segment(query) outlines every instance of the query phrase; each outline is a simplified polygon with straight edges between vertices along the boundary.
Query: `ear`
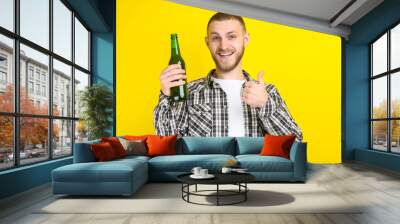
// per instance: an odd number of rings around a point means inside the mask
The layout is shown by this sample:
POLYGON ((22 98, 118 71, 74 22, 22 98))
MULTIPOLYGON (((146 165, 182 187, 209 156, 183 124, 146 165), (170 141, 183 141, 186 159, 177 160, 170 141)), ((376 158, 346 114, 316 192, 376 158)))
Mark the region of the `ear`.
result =
POLYGON ((244 36, 244 42, 245 48, 247 46, 250 41, 250 34, 246 32, 244 36))
POLYGON ((205 39, 205 43, 208 47, 208 36, 206 36, 205 39))

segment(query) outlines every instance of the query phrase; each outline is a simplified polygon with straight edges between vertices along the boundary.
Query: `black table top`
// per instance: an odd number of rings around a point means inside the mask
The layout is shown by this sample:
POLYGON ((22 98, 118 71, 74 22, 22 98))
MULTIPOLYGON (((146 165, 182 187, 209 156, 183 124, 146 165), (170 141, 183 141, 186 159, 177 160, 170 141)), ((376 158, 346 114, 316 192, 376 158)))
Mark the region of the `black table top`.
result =
POLYGON ((186 174, 178 175, 177 180, 183 183, 190 184, 227 184, 246 183, 251 182, 255 180, 254 176, 248 173, 225 173, 227 174, 219 173, 211 173, 216 177, 209 179, 194 179, 189 176, 193 173, 188 173, 186 174))

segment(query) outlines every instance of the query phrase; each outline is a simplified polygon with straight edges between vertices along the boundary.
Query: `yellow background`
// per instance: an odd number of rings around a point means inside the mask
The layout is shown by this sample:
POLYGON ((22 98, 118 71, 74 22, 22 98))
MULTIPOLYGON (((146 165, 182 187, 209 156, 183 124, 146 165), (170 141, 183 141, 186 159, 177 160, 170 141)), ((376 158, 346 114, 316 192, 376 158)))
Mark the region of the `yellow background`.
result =
MULTIPOLYGON (((243 60, 243 68, 255 78, 260 70, 265 70, 264 81, 275 84, 287 104, 292 115, 303 131, 304 141, 308 142, 308 161, 312 163, 341 163, 341 41, 340 37, 245 18, 247 29, 250 34, 250 43, 246 49, 243 60)), ((117 1, 116 72, 116 127, 117 135, 156 133, 153 124, 153 110, 157 102, 160 89, 159 76, 161 70, 167 66, 170 56, 170 33, 178 33, 180 48, 187 67, 188 82, 205 76, 214 65, 209 52, 204 42, 204 38, 206 34, 206 25, 209 19, 215 12, 158 0, 134 1, 117 1)))

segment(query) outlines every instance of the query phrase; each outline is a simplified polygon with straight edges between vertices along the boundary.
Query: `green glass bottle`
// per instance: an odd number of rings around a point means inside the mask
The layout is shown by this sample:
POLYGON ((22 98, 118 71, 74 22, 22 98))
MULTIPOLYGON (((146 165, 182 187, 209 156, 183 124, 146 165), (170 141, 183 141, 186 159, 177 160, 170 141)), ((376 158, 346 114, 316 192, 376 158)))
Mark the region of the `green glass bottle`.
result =
MULTIPOLYGON (((175 33, 171 34, 171 57, 169 63, 169 65, 174 64, 180 64, 181 68, 185 70, 185 63, 180 53, 179 45, 178 42, 177 35, 178 34, 175 33)), ((184 85, 173 87, 171 88, 171 92, 170 96, 173 101, 179 101, 186 100, 187 96, 187 92, 186 79, 184 79, 185 83, 184 85)))

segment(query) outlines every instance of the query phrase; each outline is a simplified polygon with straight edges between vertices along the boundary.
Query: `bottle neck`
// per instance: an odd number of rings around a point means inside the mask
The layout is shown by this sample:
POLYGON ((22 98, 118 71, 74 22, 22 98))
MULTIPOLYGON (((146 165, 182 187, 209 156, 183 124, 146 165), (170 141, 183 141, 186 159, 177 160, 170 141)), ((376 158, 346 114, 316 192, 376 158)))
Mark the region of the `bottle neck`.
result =
POLYGON ((171 56, 175 57, 176 56, 180 56, 180 51, 177 37, 172 37, 171 40, 171 56))

